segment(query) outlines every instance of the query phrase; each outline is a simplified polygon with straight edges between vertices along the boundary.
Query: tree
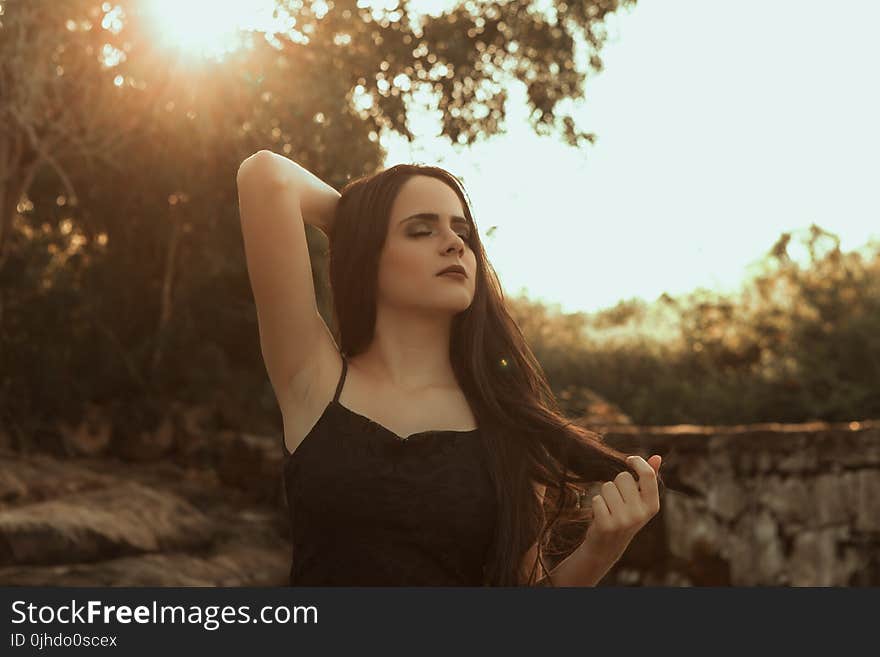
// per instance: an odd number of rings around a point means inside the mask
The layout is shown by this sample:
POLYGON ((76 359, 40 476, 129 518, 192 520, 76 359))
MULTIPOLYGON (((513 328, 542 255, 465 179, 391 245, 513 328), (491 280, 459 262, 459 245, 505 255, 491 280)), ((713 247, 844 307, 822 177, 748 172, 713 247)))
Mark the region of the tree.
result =
MULTIPOLYGON (((526 0, 462 2, 443 15, 410 20, 409 2, 306 1, 278 0, 276 14, 297 19, 284 34, 242 33, 241 47, 216 58, 194 59, 161 47, 143 2, 135 0, 0 0, 0 342, 32 347, 5 370, 14 378, 38 377, 35 358, 61 377, 77 378, 77 384, 49 391, 37 384, 21 394, 87 398, 120 393, 126 380, 137 389, 178 391, 213 380, 221 370, 237 381, 265 381, 253 335, 254 319, 236 214, 234 173, 242 158, 263 147, 287 154, 338 188, 353 176, 377 170, 384 158, 378 134, 390 129, 411 138, 406 109, 427 91, 442 113, 442 136, 462 146, 504 130, 506 86, 515 78, 527 84, 533 129, 544 135, 555 131, 574 147, 595 139, 557 109, 560 100, 581 98, 586 74, 575 62, 576 39, 586 43, 589 68, 600 70, 605 17, 636 0, 595 0, 574 3, 556 2, 545 10, 526 0), (51 339, 37 345, 39 314, 63 296, 80 329, 53 325, 51 339), (101 362, 92 379, 72 370, 75 363, 101 362), (194 372, 187 359, 200 353, 212 371, 194 372), (45 239, 66 257, 45 259, 45 239), (5 321, 13 311, 21 321, 5 321)), ((322 271, 324 236, 308 228, 319 303, 327 307, 322 271)))

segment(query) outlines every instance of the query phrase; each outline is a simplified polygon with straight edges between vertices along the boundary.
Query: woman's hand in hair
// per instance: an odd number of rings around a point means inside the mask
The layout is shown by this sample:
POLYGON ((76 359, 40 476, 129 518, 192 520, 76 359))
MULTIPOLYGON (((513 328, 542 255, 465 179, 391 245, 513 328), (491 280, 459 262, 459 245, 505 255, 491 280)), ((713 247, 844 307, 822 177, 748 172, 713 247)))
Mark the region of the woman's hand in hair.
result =
POLYGON ((629 456, 626 463, 638 473, 638 482, 628 470, 618 474, 613 481, 605 482, 601 488, 601 493, 592 497, 592 506, 594 517, 585 537, 585 542, 589 542, 592 549, 614 562, 621 556, 637 532, 654 516, 658 513, 660 508, 657 478, 662 458, 658 455, 653 455, 646 461, 640 456, 629 456))

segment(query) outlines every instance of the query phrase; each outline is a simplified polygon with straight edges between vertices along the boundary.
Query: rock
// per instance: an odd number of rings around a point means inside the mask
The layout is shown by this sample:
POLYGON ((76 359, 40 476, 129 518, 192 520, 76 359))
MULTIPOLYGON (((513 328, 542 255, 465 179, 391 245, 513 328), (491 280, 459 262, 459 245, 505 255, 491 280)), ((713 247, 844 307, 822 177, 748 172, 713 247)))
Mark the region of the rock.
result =
POLYGON ((746 506, 747 494, 743 487, 734 478, 720 478, 706 493, 706 501, 708 509, 726 521, 732 521, 737 518, 746 506))
POLYGON ((177 454, 185 458, 192 457, 198 458, 199 453, 207 448, 206 443, 212 440, 215 433, 213 429, 214 408, 206 404, 188 407, 177 404, 172 406, 175 423, 175 444, 177 454))
POLYGON ((698 492, 701 496, 705 496, 716 480, 716 476, 712 469, 708 460, 701 455, 695 454, 682 454, 677 460, 677 465, 676 469, 679 481, 686 486, 690 490, 698 492))
POLYGON ((130 431, 120 428, 116 428, 116 437, 114 441, 114 453, 127 461, 147 461, 156 460, 168 454, 174 448, 174 421, 172 415, 164 415, 155 428, 130 431))
POLYGON ((281 485, 282 453, 280 437, 255 435, 242 433, 229 442, 218 464, 218 474, 223 482, 248 491, 254 501, 275 501, 280 499, 282 490, 281 485))
POLYGON ((773 475, 759 480, 755 495, 757 502, 771 511, 777 520, 783 523, 797 523, 803 525, 808 523, 815 516, 816 508, 814 497, 810 494, 804 481, 800 478, 773 475))
POLYGON ((756 584, 764 582, 777 584, 785 565, 785 558, 777 524, 774 518, 767 512, 759 512, 754 518, 752 525, 752 535, 754 539, 754 552, 755 556, 754 567, 755 571, 753 575, 756 584))
POLYGON ((810 511, 809 527, 817 528, 834 524, 849 523, 856 512, 857 502, 857 487, 856 474, 851 472, 843 472, 839 474, 820 474, 813 480, 810 511))
POLYGON ((732 583, 740 586, 778 585, 784 571, 785 559, 782 541, 773 517, 766 511, 761 511, 755 514, 744 514, 735 525, 733 532, 726 537, 724 553, 730 564, 732 583))
POLYGON ((184 500, 172 494, 155 490, 135 483, 125 483, 92 491, 76 493, 52 500, 0 512, 0 565, 27 564, 59 564, 107 559, 133 553, 203 548, 211 544, 211 524, 205 516, 184 500))
POLYGON ((844 582, 848 582, 853 573, 859 569, 863 562, 849 551, 844 561, 839 560, 837 554, 837 544, 848 535, 845 527, 827 527, 822 529, 808 529, 798 534, 794 540, 793 550, 790 559, 790 585, 795 586, 834 586, 844 582))
POLYGON ((211 468, 182 467, 169 461, 131 463, 108 457, 84 457, 63 461, 43 454, 22 455, 0 449, 0 584, 23 586, 286 586, 291 553, 285 508, 249 503, 252 494, 224 483, 211 468))
POLYGON ((19 456, 9 450, 0 455, 0 511, 19 505, 47 500, 107 486, 114 478, 81 467, 69 461, 62 461, 46 455, 19 456))
POLYGON ((152 553, 113 559, 92 563, 55 565, 51 566, 0 568, 0 581, 12 586, 225 586, 233 587, 248 586, 287 586, 290 553, 277 547, 230 545, 204 556, 185 553, 152 553))
POLYGON ((721 528, 711 515, 705 513, 705 504, 702 500, 690 498, 680 495, 674 495, 667 498, 663 514, 669 528, 675 528, 675 532, 669 533, 669 551, 675 557, 685 562, 693 560, 698 544, 701 554, 718 553, 721 536, 721 528))
POLYGON ((877 507, 880 496, 880 470, 860 469, 857 474, 858 490, 855 519, 855 527, 856 531, 876 532, 880 531, 880 511, 877 507))
POLYGON ((92 455, 101 453, 107 450, 111 442, 112 434, 112 421, 99 406, 92 404, 86 404, 82 419, 75 427, 64 422, 59 422, 58 429, 67 451, 72 454, 92 455))
POLYGON ((806 440, 799 440, 797 444, 790 446, 790 453, 782 457, 779 461, 777 468, 782 471, 787 472, 800 473, 806 471, 815 471, 819 466, 819 453, 817 445, 813 444, 808 444, 806 440))

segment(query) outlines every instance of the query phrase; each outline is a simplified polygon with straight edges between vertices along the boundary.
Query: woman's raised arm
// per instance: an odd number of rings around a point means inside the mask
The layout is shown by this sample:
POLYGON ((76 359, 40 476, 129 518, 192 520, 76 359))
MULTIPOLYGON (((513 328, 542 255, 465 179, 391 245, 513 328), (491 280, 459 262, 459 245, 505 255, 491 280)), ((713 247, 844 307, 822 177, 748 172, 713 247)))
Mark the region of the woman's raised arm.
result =
POLYGON ((240 216, 248 271, 257 311, 261 349, 268 375, 279 400, 297 378, 308 379, 310 359, 316 352, 319 340, 328 339, 326 326, 318 311, 304 225, 304 215, 326 233, 332 229, 331 222, 340 194, 308 171, 284 157, 265 150, 248 157, 240 166, 237 177, 240 216))

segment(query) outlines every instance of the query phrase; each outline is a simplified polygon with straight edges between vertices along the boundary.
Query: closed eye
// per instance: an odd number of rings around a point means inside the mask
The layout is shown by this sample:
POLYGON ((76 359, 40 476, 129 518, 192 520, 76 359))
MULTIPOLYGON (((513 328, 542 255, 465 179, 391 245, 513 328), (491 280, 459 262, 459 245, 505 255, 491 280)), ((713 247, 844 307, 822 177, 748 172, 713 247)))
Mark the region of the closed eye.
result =
MULTIPOLYGON (((414 237, 426 235, 430 235, 432 231, 417 231, 409 234, 414 237)), ((464 234, 458 234, 465 242, 469 241, 471 236, 469 231, 465 231, 464 234)))

